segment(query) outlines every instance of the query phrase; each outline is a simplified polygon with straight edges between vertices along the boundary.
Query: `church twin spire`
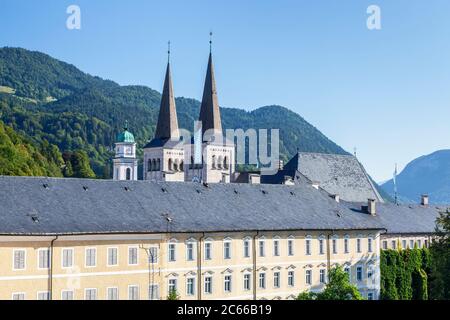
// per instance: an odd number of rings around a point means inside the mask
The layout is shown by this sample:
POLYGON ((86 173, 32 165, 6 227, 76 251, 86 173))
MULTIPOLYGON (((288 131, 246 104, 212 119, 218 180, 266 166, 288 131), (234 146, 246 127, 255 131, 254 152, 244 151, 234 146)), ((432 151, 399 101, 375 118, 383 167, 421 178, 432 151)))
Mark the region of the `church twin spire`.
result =
MULTIPOLYGON (((155 139, 168 140, 166 139, 179 140, 180 137, 174 95, 170 67, 170 43, 169 41, 168 60, 166 72, 157 125, 155 135, 155 139)), ((212 60, 211 45, 211 39, 210 42, 210 50, 202 100, 201 104, 199 120, 202 122, 202 136, 207 130, 215 135, 222 134, 222 127, 215 80, 212 60)))

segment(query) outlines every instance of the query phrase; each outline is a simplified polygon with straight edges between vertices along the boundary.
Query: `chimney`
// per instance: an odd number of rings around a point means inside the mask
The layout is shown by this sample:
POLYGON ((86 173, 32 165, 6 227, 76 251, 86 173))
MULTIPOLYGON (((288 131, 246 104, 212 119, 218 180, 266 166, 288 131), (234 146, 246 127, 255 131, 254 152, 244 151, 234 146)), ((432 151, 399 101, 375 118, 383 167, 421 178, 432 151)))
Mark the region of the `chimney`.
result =
POLYGON ((335 195, 331 195, 331 196, 335 201, 339 203, 340 201, 340 196, 337 194, 333 194, 335 195))
POLYGON ((421 195, 421 205, 424 206, 428 206, 429 204, 429 196, 425 194, 421 195))
POLYGON ((374 199, 368 199, 368 204, 367 211, 370 215, 375 216, 376 216, 376 200, 374 199))
POLYGON ((319 189, 320 183, 319 181, 312 181, 312 187, 316 189, 319 189))
POLYGON ((261 182, 261 178, 259 174, 249 174, 248 179, 249 177, 249 183, 252 184, 260 184, 261 182))

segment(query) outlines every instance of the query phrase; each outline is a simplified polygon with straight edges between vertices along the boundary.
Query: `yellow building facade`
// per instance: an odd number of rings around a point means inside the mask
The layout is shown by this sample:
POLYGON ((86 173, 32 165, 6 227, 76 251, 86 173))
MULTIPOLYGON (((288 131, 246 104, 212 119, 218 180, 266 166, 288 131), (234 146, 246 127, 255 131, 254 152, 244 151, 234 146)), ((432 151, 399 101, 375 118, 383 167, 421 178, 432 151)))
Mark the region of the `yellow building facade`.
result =
POLYGON ((356 284, 363 295, 369 299, 377 299, 379 292, 379 266, 380 238, 379 230, 367 231, 335 232, 301 231, 197 233, 157 234, 89 235, 44 237, 0 237, 0 299, 52 300, 103 300, 114 299, 129 300, 166 299, 171 290, 176 290, 179 299, 293 299, 301 292, 311 290, 315 291, 323 289, 329 269, 337 265, 341 266, 349 273, 351 281, 356 284))

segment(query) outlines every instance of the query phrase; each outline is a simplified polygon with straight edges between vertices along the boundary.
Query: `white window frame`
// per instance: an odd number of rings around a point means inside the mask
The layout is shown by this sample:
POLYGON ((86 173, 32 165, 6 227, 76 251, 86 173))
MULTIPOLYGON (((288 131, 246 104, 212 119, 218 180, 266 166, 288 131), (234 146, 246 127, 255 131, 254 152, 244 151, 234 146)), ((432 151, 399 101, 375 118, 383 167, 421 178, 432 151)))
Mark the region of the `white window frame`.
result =
POLYGON ((288 287, 295 287, 295 271, 293 270, 288 270, 288 282, 287 280, 288 287), (292 281, 289 280, 292 279, 292 281), (290 283, 291 282, 293 283, 290 283))
POLYGON ((305 272, 305 285, 310 286, 312 285, 313 279, 312 280, 313 275, 312 273, 312 269, 306 269, 305 272), (309 277, 309 282, 308 280, 309 277))
POLYGON ((204 260, 207 261, 212 260, 213 240, 207 239, 204 243, 204 260), (207 252, 209 252, 209 256, 208 258, 207 252), (209 249, 207 251, 207 248, 209 245, 209 249))
POLYGON ((26 293, 24 292, 13 292, 11 295, 11 300, 26 300, 26 293), (23 296, 23 299, 14 299, 15 294, 16 295, 20 295, 23 296))
POLYGON ((204 294, 212 294, 213 290, 213 277, 211 275, 207 275, 204 277, 204 281, 203 290, 204 294), (207 289, 206 284, 207 283, 206 279, 209 279, 209 291, 205 290, 207 289))
POLYGON ((307 235, 305 238, 305 255, 312 255, 312 246, 311 248, 312 240, 311 242, 312 237, 311 235, 307 235))
POLYGON ((280 239, 279 237, 275 237, 273 240, 273 256, 280 256, 280 239))
POLYGON ((251 289, 252 274, 249 272, 245 272, 243 276, 243 290, 246 291, 250 291, 251 289), (247 289, 246 285, 247 279, 248 281, 248 287, 247 289), (247 278, 248 276, 248 279, 247 278))
POLYGON ((251 238, 249 237, 245 237, 243 240, 243 257, 246 258, 250 258, 251 254, 251 238), (246 245, 247 243, 247 247, 246 245))
POLYGON ((266 241, 265 237, 262 237, 258 239, 258 256, 261 257, 265 257, 266 255, 266 241))
POLYGON ((191 239, 188 239, 186 242, 185 246, 186 250, 186 261, 195 261, 196 253, 195 247, 196 249, 195 242, 196 244, 195 240, 191 239), (192 257, 190 260, 189 253, 191 250, 192 256, 192 257), (189 248, 189 246, 192 246, 190 250, 189 248))
POLYGON ((75 300, 75 297, 74 290, 66 289, 62 290, 61 291, 61 300, 67 301, 74 300, 75 300), (63 299, 63 297, 65 293, 71 293, 72 295, 72 299, 63 299))
POLYGON ((167 280, 167 291, 169 295, 172 291, 171 290, 171 286, 170 282, 173 281, 174 281, 175 289, 174 291, 178 294, 178 278, 174 277, 172 277, 167 280))
POLYGON ((350 239, 349 235, 345 235, 344 238, 344 253, 347 254, 350 252, 350 239))
POLYGON ((85 268, 95 268, 97 265, 97 248, 95 247, 88 247, 86 248, 85 249, 85 255, 84 260, 85 268), (90 250, 93 249, 95 253, 95 261, 93 266, 91 266, 87 265, 87 264, 88 258, 87 260, 88 255, 87 254, 88 250, 90 250))
POLYGON ((46 301, 50 300, 51 296, 50 298, 50 291, 38 291, 36 295, 36 300, 45 301, 46 301), (49 298, 45 299, 39 299, 39 295, 42 294, 47 294, 47 297, 49 298))
POLYGON ((73 268, 74 264, 74 248, 62 248, 61 253, 61 268, 64 269, 68 269, 73 268), (65 267, 64 264, 64 252, 66 251, 70 251, 71 253, 71 262, 70 266, 65 267))
POLYGON ((135 284, 131 284, 133 285, 128 285, 127 290, 128 300, 140 300, 140 289, 139 285, 135 284), (130 289, 132 288, 136 288, 137 290, 137 299, 131 299, 130 293, 130 289))
POLYGON ((324 235, 320 235, 318 239, 319 243, 319 255, 324 255, 325 253, 325 247, 324 245, 325 241, 325 237, 324 235))
POLYGON ((128 246, 127 251, 127 262, 128 266, 135 266, 139 265, 139 247, 137 246, 128 246), (136 249, 136 263, 130 263, 130 249, 136 249))
POLYGON ((223 285, 223 289, 225 293, 229 293, 232 292, 233 285, 232 284, 232 275, 230 274, 225 274, 223 279, 224 279, 223 285), (229 284, 229 290, 226 290, 226 285, 227 281, 229 284), (229 282, 225 279, 229 278, 229 282))
POLYGON ((267 285, 267 281, 266 272, 259 272, 258 277, 258 288, 261 289, 266 289, 267 285))
POLYGON ((186 278, 186 296, 195 296, 196 290, 195 286, 196 282, 196 277, 191 276, 186 278), (189 280, 192 280, 192 293, 189 293, 189 280))
POLYGON ((277 289, 281 287, 281 272, 279 271, 274 271, 273 276, 273 284, 274 288, 278 288, 277 289), (276 279, 278 283, 276 285, 276 279))
POLYGON ((338 254, 339 250, 338 249, 338 243, 339 237, 337 235, 333 235, 332 238, 332 254, 338 254))
POLYGON ((167 258, 168 262, 176 262, 177 260, 177 242, 179 242, 175 239, 171 239, 167 244, 167 251, 168 253, 167 258), (171 251, 171 246, 173 246, 173 259, 170 258, 172 258, 171 251))
POLYGON ((160 294, 160 289, 159 284, 150 284, 148 290, 148 299, 151 300, 159 300, 161 299, 160 294), (152 297, 151 293, 153 292, 156 291, 157 293, 156 297, 152 297), (156 288, 156 290, 152 290, 151 287, 156 288))
POLYGON ((364 279, 364 269, 362 265, 357 265, 356 268, 356 281, 359 282, 363 281, 364 279), (359 280, 358 278, 358 272, 359 268, 361 271, 361 276, 359 280))
POLYGON ((37 269, 40 270, 46 270, 50 269, 51 265, 51 252, 50 248, 39 248, 37 251, 37 269), (40 256, 42 251, 47 251, 48 253, 48 255, 47 260, 48 258, 47 264, 48 262, 48 267, 41 267, 40 264, 40 256))
POLYGON ((106 300, 111 301, 119 300, 119 289, 116 285, 115 287, 107 287, 106 290, 106 300), (109 297, 109 293, 110 289, 116 290, 117 295, 117 299, 110 299, 109 297))
POLYGON ((356 245, 356 252, 358 253, 362 253, 362 236, 358 236, 358 238, 356 240, 357 244, 356 245))
POLYGON ((223 258, 224 260, 228 260, 231 259, 232 255, 232 239, 230 238, 225 238, 223 241, 223 258), (229 246, 229 255, 227 258, 226 251, 227 243, 229 246))
POLYGON ((85 298, 88 296, 87 295, 87 292, 91 290, 93 290, 95 293, 95 299, 88 299, 91 300, 98 300, 98 292, 97 288, 85 288, 84 291, 84 300, 89 300, 85 298))
POLYGON ((12 262, 12 270, 15 271, 21 271, 26 270, 27 263, 27 250, 25 249, 13 249, 12 262), (15 258, 16 252, 24 252, 24 267, 22 268, 15 268, 15 258))
POLYGON ((106 263, 107 267, 114 267, 119 265, 119 248, 117 247, 109 247, 107 248, 106 263), (111 250, 115 249, 116 251, 116 264, 110 264, 109 261, 110 255, 109 257, 110 252, 110 248, 111 250))
POLYGON ((322 284, 326 284, 327 281, 326 276, 326 270, 325 268, 321 268, 320 270, 319 268, 319 283, 322 284), (323 276, 323 280, 322 278, 323 276))

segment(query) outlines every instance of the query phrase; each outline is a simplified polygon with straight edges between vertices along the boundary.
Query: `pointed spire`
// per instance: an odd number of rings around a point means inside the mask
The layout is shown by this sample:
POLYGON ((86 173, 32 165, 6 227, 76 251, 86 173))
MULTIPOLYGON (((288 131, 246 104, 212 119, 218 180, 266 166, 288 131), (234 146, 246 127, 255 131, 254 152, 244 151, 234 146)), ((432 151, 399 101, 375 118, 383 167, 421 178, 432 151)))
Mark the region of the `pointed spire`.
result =
MULTIPOLYGON (((169 139, 176 140, 180 138, 179 133, 177 115, 172 83, 170 68, 170 62, 168 62, 166 72, 164 86, 161 101, 159 114, 158 121, 155 134, 155 139, 169 139)), ((168 53, 170 58, 170 41, 168 53)))
MULTIPOLYGON (((209 55, 208 65, 204 87, 199 120, 202 121, 202 134, 204 134, 206 130, 214 129, 214 135, 218 134, 222 135, 222 129, 220 112, 217 93, 211 51, 209 55)), ((212 42, 210 39, 210 47, 212 42)), ((210 37, 212 34, 210 32, 210 37)))

